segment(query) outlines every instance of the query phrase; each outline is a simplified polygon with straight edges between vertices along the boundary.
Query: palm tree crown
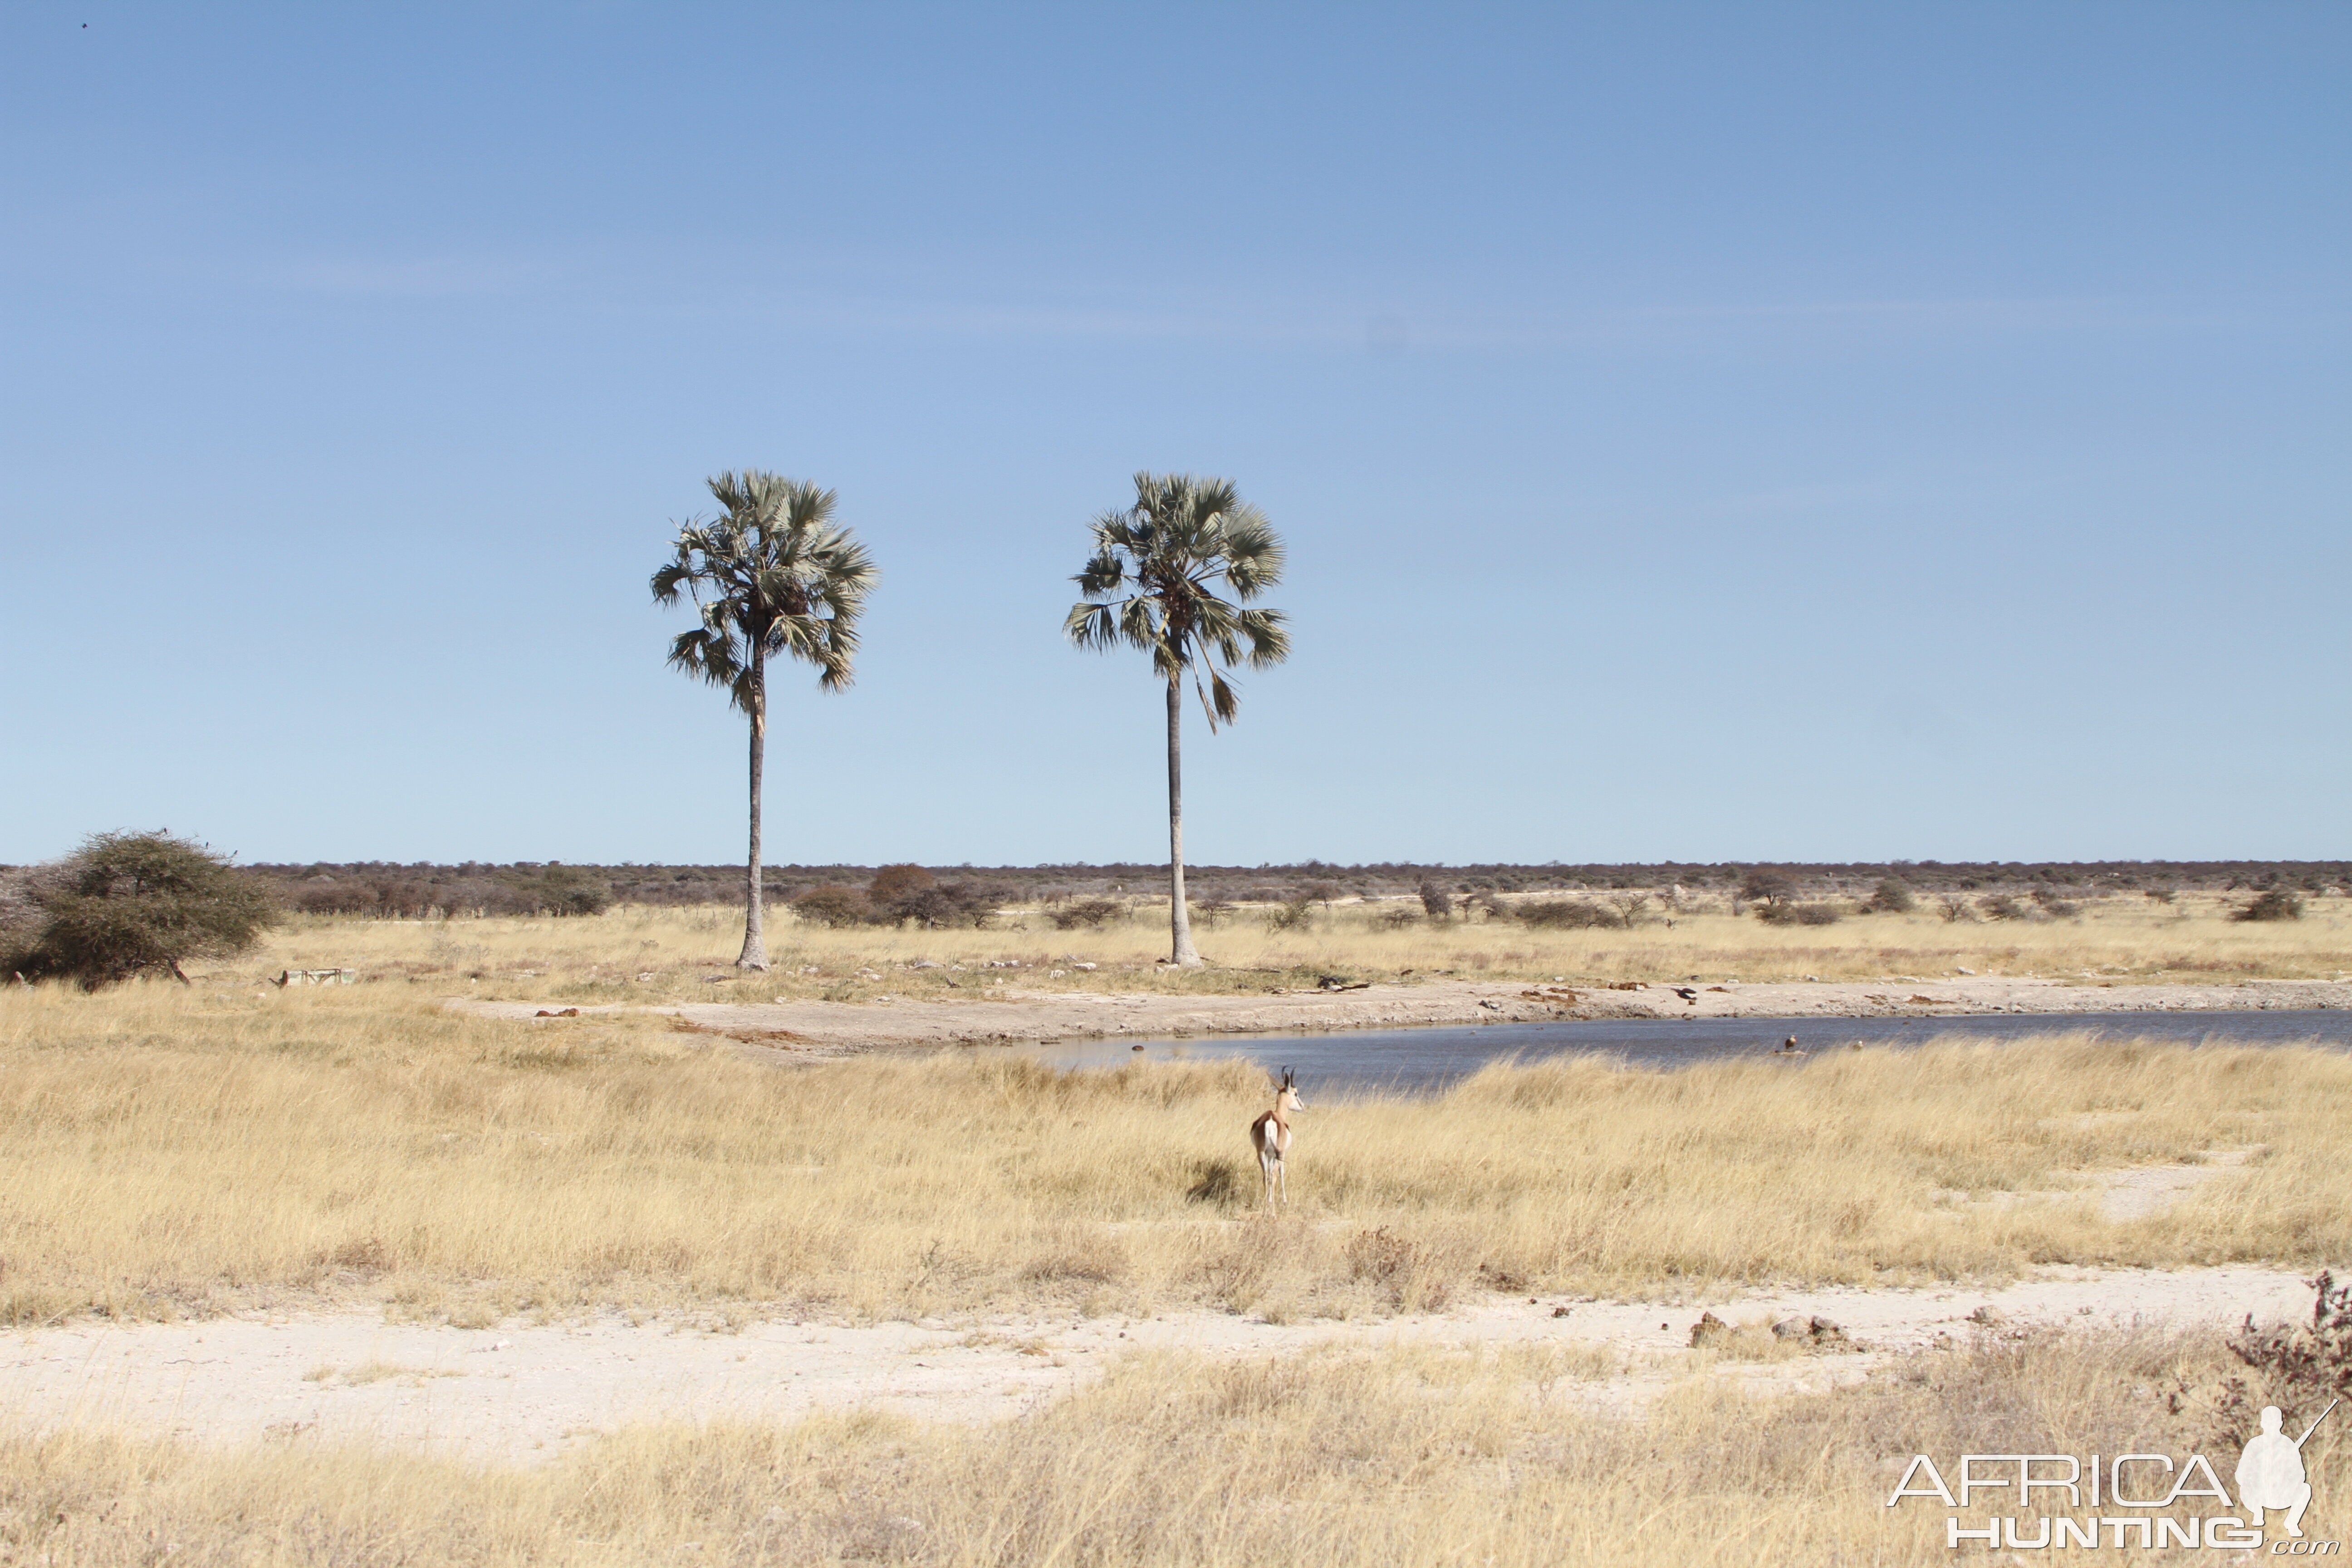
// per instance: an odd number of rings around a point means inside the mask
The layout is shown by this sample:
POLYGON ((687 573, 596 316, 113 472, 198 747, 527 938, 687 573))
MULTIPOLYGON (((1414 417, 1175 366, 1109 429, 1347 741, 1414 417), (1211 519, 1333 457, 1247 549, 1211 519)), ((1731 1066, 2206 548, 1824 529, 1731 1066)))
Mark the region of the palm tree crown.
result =
POLYGON ((1282 662, 1290 648, 1282 612, 1230 604, 1214 591, 1219 579, 1244 605, 1277 583, 1286 559, 1283 546, 1263 511, 1240 499, 1229 479, 1137 473, 1137 502, 1126 510, 1103 513, 1091 525, 1097 551, 1075 579, 1086 597, 1068 613, 1065 630, 1078 647, 1103 650, 1124 645, 1150 653, 1156 674, 1176 683, 1190 670, 1213 727, 1236 718, 1239 694, 1224 671, 1242 664, 1263 668, 1282 662))
POLYGON ((684 592, 696 601, 703 625, 675 638, 668 662, 730 691, 735 706, 756 717, 763 695, 754 679, 766 657, 786 653, 818 666, 822 689, 838 691, 852 683, 859 614, 879 574, 866 550, 846 530, 832 525, 835 491, 754 469, 717 475, 707 482, 725 512, 709 522, 689 521, 679 528, 674 559, 653 574, 650 586, 657 603, 674 605, 684 592))

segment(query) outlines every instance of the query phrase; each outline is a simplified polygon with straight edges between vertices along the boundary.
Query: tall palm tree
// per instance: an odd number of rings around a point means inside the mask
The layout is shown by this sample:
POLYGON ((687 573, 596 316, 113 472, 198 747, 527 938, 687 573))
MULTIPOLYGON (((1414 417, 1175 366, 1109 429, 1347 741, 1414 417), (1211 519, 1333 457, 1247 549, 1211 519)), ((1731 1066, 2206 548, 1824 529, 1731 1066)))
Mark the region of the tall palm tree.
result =
POLYGON ((703 625, 673 639, 668 663, 725 689, 750 721, 750 832, 746 935, 738 967, 764 971, 761 819, 767 710, 766 663, 771 656, 788 654, 816 666, 822 690, 841 690, 852 683, 859 615, 879 573, 850 531, 832 525, 835 492, 760 470, 714 475, 707 483, 724 512, 709 522, 690 519, 678 529, 674 559, 652 575, 651 590, 657 604, 675 605, 683 592, 695 601, 703 625))
POLYGON ((1146 651, 1166 686, 1172 962, 1189 967, 1202 963, 1192 942, 1185 891, 1181 812, 1181 688, 1189 672, 1213 730, 1235 719, 1239 698, 1225 670, 1244 663, 1261 668, 1281 662, 1290 647, 1281 611, 1239 607, 1216 595, 1219 579, 1244 605, 1279 581, 1285 549, 1261 510, 1239 498, 1232 480, 1139 472, 1133 507, 1098 516, 1091 524, 1096 552, 1074 579, 1085 596, 1066 616, 1065 630, 1077 647, 1102 650, 1123 645, 1146 651))

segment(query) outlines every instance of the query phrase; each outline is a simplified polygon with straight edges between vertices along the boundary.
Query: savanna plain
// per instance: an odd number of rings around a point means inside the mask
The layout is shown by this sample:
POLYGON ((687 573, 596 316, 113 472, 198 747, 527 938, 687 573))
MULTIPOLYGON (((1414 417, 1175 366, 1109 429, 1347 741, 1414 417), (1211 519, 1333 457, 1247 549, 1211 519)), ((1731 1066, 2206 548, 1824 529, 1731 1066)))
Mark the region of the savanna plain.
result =
POLYGON ((1628 924, 1584 929, 1531 926, 1513 913, 1545 900, 1526 898, 1439 921, 1423 917, 1415 900, 1395 898, 1247 906, 1194 920, 1208 966, 1180 970, 1166 964, 1167 901, 1124 898, 1101 923, 1062 926, 1071 913, 1050 906, 1009 909, 981 926, 827 925, 769 910, 770 972, 742 976, 730 963, 742 935, 741 913, 717 907, 623 907, 593 918, 378 921, 298 916, 230 972, 255 980, 285 967, 353 965, 382 980, 446 986, 468 994, 586 1003, 980 998, 1050 981, 1057 991, 1232 994, 1316 984, 1326 974, 1381 983, 1454 976, 1527 982, 1877 980, 1899 975, 2000 974, 2184 984, 2263 979, 2335 979, 2352 973, 2352 899, 2335 892, 2311 899, 2302 920, 2241 921, 2245 899, 2219 892, 2182 893, 2161 904, 2135 894, 2084 900, 2069 918, 1982 919, 1965 905, 1957 920, 1928 907, 1900 914, 1850 913, 1832 925, 1777 924, 1733 910, 1727 896, 1640 893, 1628 924))
MULTIPOLYGON (((2115 900, 2063 921, 1859 915, 1814 930, 1693 907, 1611 930, 1540 931, 1497 915, 1412 923, 1375 904, 1233 913, 1201 933, 1211 969, 1170 971, 1150 910, 1066 931, 1035 910, 959 931, 775 923, 766 975, 728 967, 741 925, 712 910, 617 909, 593 918, 401 921, 299 917, 235 963, 90 994, 47 984, 0 991, 0 1314, 18 1349, 244 1322, 371 1321, 450 1335, 516 1335, 600 1321, 702 1344, 781 1323, 856 1332, 897 1324, 1063 1363, 1057 1334, 1124 1324, 1136 1342, 1009 1411, 947 1417, 853 1398, 783 1419, 621 1423, 529 1464, 287 1426, 257 1439, 184 1432, 102 1407, 8 1411, 0 1442, 0 1560, 11 1563, 1902 1563, 1948 1560, 1942 1509, 1885 1503, 1914 1452, 2235 1453, 2263 1403, 2308 1404, 2310 1366, 2233 1352, 2235 1321, 2161 1312, 2165 1283, 2226 1268, 2304 1278, 2352 1258, 2352 1059, 2321 1046, 2183 1046, 2085 1034, 1712 1062, 1667 1074, 1591 1059, 1491 1066, 1441 1096, 1317 1100, 1298 1118, 1288 1206, 1265 1213, 1244 1129, 1270 1101, 1262 1070, 1201 1059, 1069 1074, 989 1046, 793 1061, 658 1009, 712 999, 911 1005, 1066 992, 1255 991, 1470 974, 1535 983, 2026 974, 2083 981, 2335 980, 2351 963, 2337 896, 2291 922, 2238 922, 2223 902, 2115 900), (1948 1327, 1902 1339, 1771 1331, 1759 1303, 1807 1291, 1952 1301, 1948 1327), (2073 1281, 2074 1323, 1965 1311, 1988 1295, 2053 1277, 2073 1281), (1664 1342, 1607 1331, 1634 1307, 1674 1331, 1664 1342), (270 984, 272 973, 350 968, 353 984, 270 984), (497 1017, 451 1002, 530 1002, 560 1017, 497 1017), (1727 1328, 1689 1345, 1702 1308, 1727 1328)), ((2352 1458, 2331 1422, 2308 1443, 2316 1536, 2341 1535, 2352 1458)), ((313 1387, 433 1383, 436 1367, 314 1367, 313 1387)))

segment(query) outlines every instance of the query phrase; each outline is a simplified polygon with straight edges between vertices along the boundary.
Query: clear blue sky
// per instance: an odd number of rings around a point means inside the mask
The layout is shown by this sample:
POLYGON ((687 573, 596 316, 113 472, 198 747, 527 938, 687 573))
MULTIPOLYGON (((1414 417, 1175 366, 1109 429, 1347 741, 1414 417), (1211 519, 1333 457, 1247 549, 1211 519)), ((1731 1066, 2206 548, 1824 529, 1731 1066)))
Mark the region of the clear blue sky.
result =
POLYGON ((729 860, 741 852, 743 728, 717 694, 668 671, 646 580, 714 469, 757 465, 828 483, 886 569, 853 692, 780 691, 771 766, 771 859, 984 863, 1164 858, 1158 698, 1139 659, 1076 654, 1059 637, 1090 514, 1122 502, 1138 467, 1231 474, 1286 535, 1295 658, 1248 681, 1239 727, 1188 747, 1188 850, 1199 861, 2333 856, 2352 850, 2352 7, 2342 4, 1366 6, 139 5, 28 0, 0 10, 0 860, 49 857, 97 828, 166 826, 254 859, 729 860))

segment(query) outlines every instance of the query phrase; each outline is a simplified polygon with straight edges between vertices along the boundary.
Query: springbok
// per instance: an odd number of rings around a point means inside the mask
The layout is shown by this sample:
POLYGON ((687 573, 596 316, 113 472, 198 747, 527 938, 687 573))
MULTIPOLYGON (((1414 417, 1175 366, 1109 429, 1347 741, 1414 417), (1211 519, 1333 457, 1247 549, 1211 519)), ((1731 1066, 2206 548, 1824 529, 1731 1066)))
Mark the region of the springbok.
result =
POLYGON ((1286 1068, 1275 1090, 1274 1109, 1258 1116, 1251 1125, 1251 1140, 1260 1163, 1265 1201, 1270 1209, 1275 1206, 1277 1190, 1284 1204, 1287 1201, 1285 1157, 1293 1139, 1288 1115, 1304 1108, 1296 1089, 1294 1070, 1286 1068))

